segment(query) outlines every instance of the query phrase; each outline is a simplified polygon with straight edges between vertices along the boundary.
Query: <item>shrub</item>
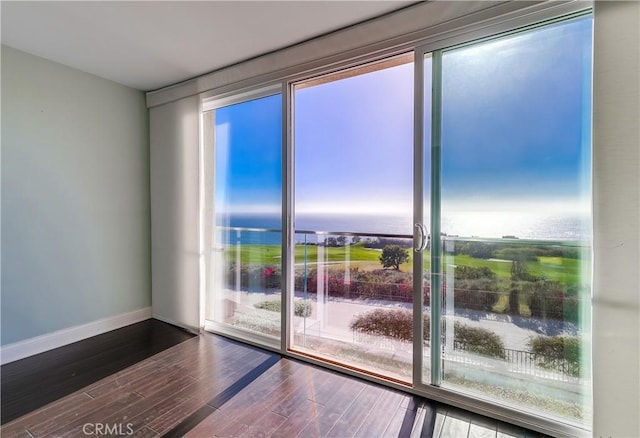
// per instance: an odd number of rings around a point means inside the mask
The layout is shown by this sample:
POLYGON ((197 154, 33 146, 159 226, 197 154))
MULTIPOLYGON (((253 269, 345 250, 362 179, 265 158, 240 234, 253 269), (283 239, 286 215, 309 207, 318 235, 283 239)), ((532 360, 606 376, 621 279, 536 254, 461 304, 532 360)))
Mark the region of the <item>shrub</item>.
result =
POLYGON ((492 312, 497 313, 506 313, 509 309, 509 294, 502 294, 498 296, 498 299, 492 308, 492 312))
MULTIPOLYGON (((324 278, 327 294, 333 297, 350 297, 351 288, 351 284, 347 282, 345 280, 344 270, 332 270, 324 271, 324 278)), ((306 286, 305 283, 305 277, 300 273, 296 273, 294 286, 296 290, 305 290, 310 293, 317 293, 318 287, 318 274, 317 269, 310 269, 306 274, 306 286)), ((358 271, 356 267, 350 270, 351 283, 358 277, 358 271)))
MULTIPOLYGON (((350 282, 345 282, 344 270, 332 269, 325 271, 324 279, 328 296, 332 297, 385 300, 407 302, 413 302, 412 281, 412 273, 380 269, 372 271, 361 271, 357 268, 350 268, 350 282)), ((316 269, 311 269, 306 274, 306 287, 303 273, 297 272, 295 278, 295 290, 305 290, 310 293, 317 293, 318 286, 317 282, 318 276, 316 269)))
MULTIPOLYGON (((294 303, 294 315, 302 317, 308 317, 312 314, 313 307, 312 303, 308 301, 296 300, 294 303)), ((268 300, 266 301, 262 301, 255 304, 254 303, 254 307, 274 312, 281 312, 281 300, 268 300)))
POLYGON ((270 300, 266 301, 262 301, 255 304, 253 306, 259 309, 263 309, 275 312, 280 312, 281 308, 281 301, 279 300, 270 300))
MULTIPOLYGON (((350 329, 372 335, 383 336, 399 340, 411 342, 413 338, 413 316, 412 311, 403 309, 374 309, 374 310, 358 315, 350 322, 350 329)), ((482 355, 502 359, 506 358, 504 343, 499 335, 490 330, 471 326, 455 321, 454 326, 454 339, 456 348, 482 355)), ((430 340, 430 320, 428 315, 424 315, 423 340, 430 340)))
POLYGON ((391 245, 395 245, 399 246, 403 248, 411 248, 413 244, 411 239, 405 239, 383 238, 374 238, 365 240, 363 244, 365 248, 383 249, 386 246, 391 245))
POLYGON ((490 310, 497 299, 498 281, 486 278, 481 278, 472 280, 468 279, 456 280, 454 284, 454 290, 456 306, 461 308, 481 310, 490 310))
POLYGON ((475 267, 465 266, 456 266, 454 274, 456 280, 463 279, 495 279, 496 275, 490 268, 486 267, 475 267))
POLYGON ((527 318, 531 317, 531 310, 529 305, 525 302, 522 301, 518 303, 518 312, 520 316, 527 318))
POLYGON ((273 312, 261 310, 254 310, 254 311, 237 315, 236 319, 234 323, 235 326, 270 335, 278 336, 280 333, 281 324, 280 323, 280 315, 273 312))
POLYGON ((536 336, 528 342, 531 352, 535 355, 539 365, 560 371, 576 377, 580 375, 580 359, 581 349, 580 338, 573 336, 536 336))
POLYGON ((454 324, 454 340, 461 346, 464 351, 468 351, 482 355, 502 359, 506 358, 505 348, 501 337, 496 333, 488 329, 477 327, 473 327, 457 321, 454 324))
POLYGON ((242 264, 238 267, 235 263, 230 263, 226 273, 226 286, 232 289, 239 287, 246 290, 280 289, 281 285, 281 273, 277 267, 256 265, 250 265, 242 264), (237 271, 239 269, 240 284, 236 285, 237 271))
MULTIPOLYGON (((349 327, 353 330, 372 335, 383 336, 399 340, 411 342, 413 339, 413 315, 412 311, 404 309, 374 309, 374 310, 355 316, 349 327)), ((423 319, 424 323, 423 338, 429 341, 430 325, 429 315, 424 315, 423 319)))
POLYGON ((531 303, 531 311, 534 316, 545 318, 551 318, 574 322, 578 321, 580 309, 579 305, 578 288, 574 285, 568 287, 556 281, 541 281, 536 282, 532 288, 531 303))
POLYGON ((538 255, 541 255, 540 249, 535 247, 506 247, 495 251, 494 255, 496 258, 510 260, 515 261, 519 261, 534 262, 538 260, 538 255))
POLYGON ((516 282, 512 282, 511 287, 509 291, 509 313, 514 314, 518 314, 518 296, 520 292, 520 285, 516 282))
POLYGON ((517 259, 512 261, 511 270, 511 279, 515 281, 522 280, 527 281, 529 278, 528 268, 526 260, 517 259))
POLYGON ((498 245, 492 243, 474 242, 456 242, 454 248, 454 254, 466 254, 470 256, 475 258, 488 259, 493 257, 494 252, 498 247, 498 245))
POLYGON ((532 317, 532 311, 531 306, 535 283, 528 281, 512 281, 510 286, 509 297, 509 313, 527 318, 532 317))
POLYGON ((311 315, 313 308, 313 304, 309 301, 303 300, 299 300, 294 302, 294 315, 302 317, 308 317, 311 315))

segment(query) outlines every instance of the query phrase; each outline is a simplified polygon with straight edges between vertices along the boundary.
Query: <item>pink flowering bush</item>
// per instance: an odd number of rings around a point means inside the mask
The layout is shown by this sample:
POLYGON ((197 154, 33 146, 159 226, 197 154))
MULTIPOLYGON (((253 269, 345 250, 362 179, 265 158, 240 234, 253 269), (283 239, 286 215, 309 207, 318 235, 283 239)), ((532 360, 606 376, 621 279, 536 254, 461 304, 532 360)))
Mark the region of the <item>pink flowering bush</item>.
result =
MULTIPOLYGON (((384 300, 400 302, 413 302, 412 274, 399 271, 382 269, 371 271, 362 271, 353 267, 349 272, 349 277, 345 278, 345 270, 325 270, 324 275, 324 287, 330 297, 361 299, 384 300)), ((305 273, 296 273, 295 282, 295 288, 299 291, 305 290, 310 293, 318 293, 318 273, 315 268, 305 273)))
POLYGON ((279 267, 254 265, 249 265, 243 264, 239 266, 240 285, 236 286, 238 268, 235 264, 231 264, 226 274, 226 284, 229 289, 234 289, 238 286, 241 290, 256 291, 260 291, 270 289, 281 289, 281 275, 279 267))

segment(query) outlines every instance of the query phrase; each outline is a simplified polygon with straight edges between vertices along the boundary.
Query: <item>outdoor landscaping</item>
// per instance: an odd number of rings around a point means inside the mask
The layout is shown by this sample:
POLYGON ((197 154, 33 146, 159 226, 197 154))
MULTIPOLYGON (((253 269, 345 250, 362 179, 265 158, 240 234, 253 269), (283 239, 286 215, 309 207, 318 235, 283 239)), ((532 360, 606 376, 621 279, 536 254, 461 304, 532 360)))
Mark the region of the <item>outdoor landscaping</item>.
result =
MULTIPOLYGON (((450 382, 510 400, 525 391, 528 380, 543 378, 540 391, 528 395, 541 409, 550 409, 577 419, 583 416, 575 399, 582 378, 589 378, 588 370, 581 366, 582 342, 580 327, 584 306, 580 298, 588 295, 589 285, 584 283, 582 250, 575 244, 553 245, 538 242, 518 242, 516 238, 490 241, 451 241, 443 257, 443 342, 447 346, 443 353, 445 378, 450 382), (485 374, 498 372, 494 378, 470 377, 468 370, 477 368, 480 363, 485 374), (572 387, 565 401, 562 391, 572 387), (550 399, 545 398, 545 391, 556 394, 550 399), (502 372, 499 363, 508 366, 502 372)), ((413 282, 411 240, 405 239, 363 238, 339 236, 326 238, 322 243, 295 244, 294 296, 294 343, 313 352, 357 366, 409 379, 411 375, 411 347, 413 340, 413 282)), ((279 337, 281 316, 281 300, 268 297, 281 291, 280 245, 250 245, 228 246, 226 256, 225 289, 253 296, 244 311, 236 312, 232 325, 279 337)), ((425 254, 423 299, 425 307, 423 319, 425 353, 430 344, 430 292, 429 253, 425 254)))

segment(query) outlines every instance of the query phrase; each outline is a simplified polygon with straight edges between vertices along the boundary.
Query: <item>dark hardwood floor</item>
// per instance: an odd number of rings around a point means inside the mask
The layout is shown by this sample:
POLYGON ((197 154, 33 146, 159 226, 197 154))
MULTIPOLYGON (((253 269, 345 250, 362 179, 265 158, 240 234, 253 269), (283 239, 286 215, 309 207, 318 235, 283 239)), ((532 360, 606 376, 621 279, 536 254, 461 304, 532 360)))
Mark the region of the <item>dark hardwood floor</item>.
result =
POLYGON ((3 365, 0 370, 1 380, 1 425, 63 397, 114 373, 124 369, 194 336, 194 335, 176 327, 153 319, 145 321, 84 340, 27 358, 3 365))
MULTIPOLYGON (((109 436, 166 437, 339 437, 449 437, 525 438, 542 436, 532 432, 372 383, 340 374, 211 334, 205 334, 186 340, 77 390, 9 422, 0 428, 1 437, 59 437, 97 435, 95 427, 111 427, 109 436)), ((20 373, 30 389, 23 391, 23 398, 30 392, 37 396, 44 387, 57 381, 43 370, 50 367, 50 372, 64 362, 55 354, 52 362, 43 366, 37 381, 26 368, 20 373)), ((134 354, 131 348, 122 346, 121 350, 113 346, 111 355, 102 355, 102 349, 88 351, 73 350, 74 357, 107 368, 106 362, 118 362, 121 354, 134 354), (94 354, 99 354, 102 359, 89 359, 94 354)), ((124 337, 118 336, 123 344, 128 343, 124 337)), ((1 389, 4 397, 4 375, 1 389)))

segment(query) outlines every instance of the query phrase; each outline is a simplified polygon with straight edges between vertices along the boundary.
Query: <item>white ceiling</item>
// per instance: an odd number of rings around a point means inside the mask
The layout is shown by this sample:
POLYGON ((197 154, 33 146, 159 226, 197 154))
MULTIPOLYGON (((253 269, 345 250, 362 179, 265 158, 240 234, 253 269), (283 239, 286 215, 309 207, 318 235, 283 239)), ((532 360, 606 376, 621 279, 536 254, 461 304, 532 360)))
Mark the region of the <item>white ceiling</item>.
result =
POLYGON ((402 1, 131 1, 74 1, 70 2, 48 1, 1 1, 0 6, 2 44, 103 77, 134 88, 146 91, 160 88, 344 27, 402 8, 414 2, 402 1))

